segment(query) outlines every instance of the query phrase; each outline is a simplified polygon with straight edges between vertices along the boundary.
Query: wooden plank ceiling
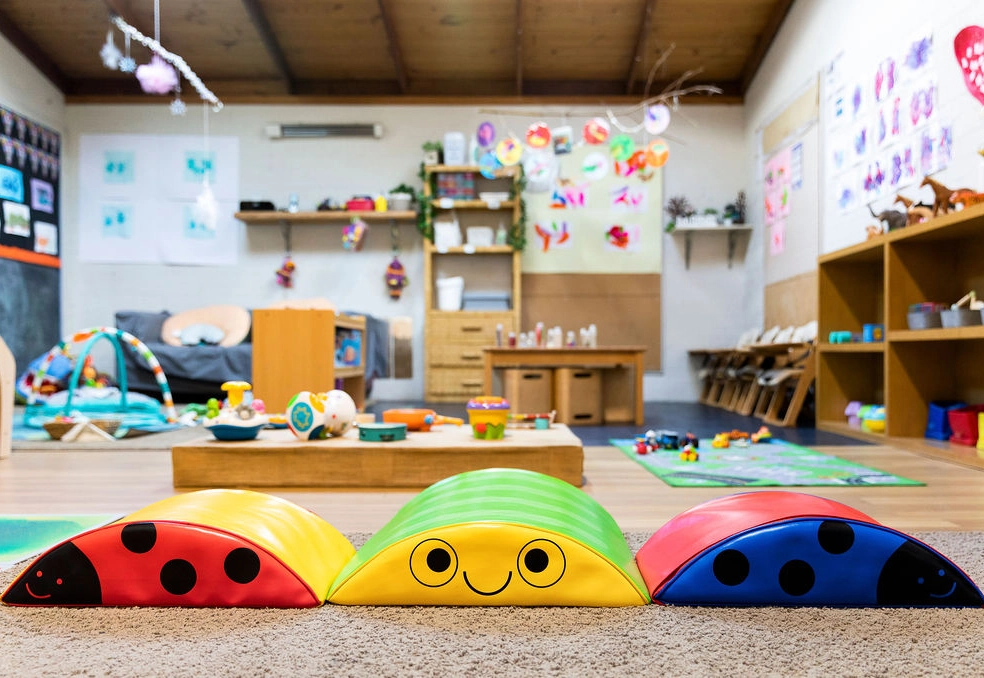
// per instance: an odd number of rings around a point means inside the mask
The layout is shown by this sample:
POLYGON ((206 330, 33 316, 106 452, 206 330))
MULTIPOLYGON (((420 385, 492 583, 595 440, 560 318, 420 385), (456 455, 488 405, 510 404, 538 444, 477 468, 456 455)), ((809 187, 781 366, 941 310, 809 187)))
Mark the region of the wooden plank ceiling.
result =
MULTIPOLYGON (((629 100, 659 93, 687 73, 686 85, 714 85, 723 92, 707 101, 740 101, 794 0, 159 0, 159 33, 162 46, 181 57, 214 93, 228 102, 350 99, 392 102, 427 100, 629 100)), ((124 38, 108 21, 113 12, 147 36, 155 36, 155 0, 4 0, 0 5, 0 31, 73 101, 124 101, 141 94, 134 75, 105 69, 98 54, 111 29, 116 46, 124 50, 124 38)), ((149 60, 150 50, 134 42, 129 48, 138 65, 149 60)))

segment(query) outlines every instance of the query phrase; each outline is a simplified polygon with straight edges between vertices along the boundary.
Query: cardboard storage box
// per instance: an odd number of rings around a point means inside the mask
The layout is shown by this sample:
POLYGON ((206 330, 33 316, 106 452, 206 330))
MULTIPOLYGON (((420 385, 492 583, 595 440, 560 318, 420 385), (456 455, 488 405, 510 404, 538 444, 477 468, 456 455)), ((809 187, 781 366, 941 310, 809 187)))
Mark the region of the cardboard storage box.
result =
POLYGON ((532 414, 547 413, 552 409, 553 391, 553 369, 527 369, 517 368, 504 370, 503 380, 504 384, 504 396, 509 403, 513 413, 532 414))
POLYGON ((557 422, 572 425, 598 425, 602 423, 602 392, 601 369, 571 368, 555 368, 554 386, 556 417, 557 422))

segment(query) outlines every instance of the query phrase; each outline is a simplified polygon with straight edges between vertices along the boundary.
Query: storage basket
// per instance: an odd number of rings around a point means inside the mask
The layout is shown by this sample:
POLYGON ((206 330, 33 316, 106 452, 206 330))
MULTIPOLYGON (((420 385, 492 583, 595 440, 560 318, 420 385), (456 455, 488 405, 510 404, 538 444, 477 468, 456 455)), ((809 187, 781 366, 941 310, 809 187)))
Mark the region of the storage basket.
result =
POLYGON ((947 415, 952 431, 949 442, 970 446, 976 446, 978 439, 978 413, 984 412, 984 405, 969 405, 969 406, 952 409, 948 411, 947 415))
POLYGON ((953 433, 948 416, 949 411, 967 406, 965 402, 953 400, 945 400, 943 401, 933 401, 929 403, 927 421, 927 425, 924 437, 932 439, 947 441, 953 433))
POLYGON ((982 314, 981 310, 973 310, 962 308, 956 309, 948 309, 941 311, 941 321, 944 328, 960 327, 978 325, 982 325, 982 314))

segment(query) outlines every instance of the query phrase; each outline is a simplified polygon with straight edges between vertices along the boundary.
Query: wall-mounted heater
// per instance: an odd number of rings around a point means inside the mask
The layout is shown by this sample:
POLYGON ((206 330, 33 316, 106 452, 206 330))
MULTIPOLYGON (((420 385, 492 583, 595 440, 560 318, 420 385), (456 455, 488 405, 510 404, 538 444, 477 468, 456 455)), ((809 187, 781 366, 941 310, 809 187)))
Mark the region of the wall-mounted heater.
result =
POLYGON ((383 128, 381 124, 367 123, 343 123, 341 124, 275 124, 267 125, 265 129, 268 138, 276 139, 349 138, 382 138, 383 128))

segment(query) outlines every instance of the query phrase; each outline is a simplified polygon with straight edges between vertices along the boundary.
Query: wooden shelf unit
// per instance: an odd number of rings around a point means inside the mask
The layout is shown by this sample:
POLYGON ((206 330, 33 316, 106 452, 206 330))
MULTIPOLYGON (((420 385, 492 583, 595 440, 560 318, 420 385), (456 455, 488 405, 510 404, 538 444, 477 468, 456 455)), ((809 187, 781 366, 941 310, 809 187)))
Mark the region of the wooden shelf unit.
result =
MULTIPOLYGON (((425 399, 429 402, 462 402, 484 393, 483 347, 495 345, 496 326, 502 325, 503 339, 510 332, 518 332, 521 309, 521 252, 509 245, 475 246, 466 245, 439 249, 428 239, 423 242, 424 264, 425 336, 425 399), (488 292, 481 277, 482 266, 509 269, 502 279, 508 279, 511 309, 498 311, 444 311, 437 308, 435 279, 439 269, 445 265, 464 277, 466 293, 471 287, 488 292)), ((433 197, 433 178, 438 173, 470 172, 480 176, 479 167, 437 165, 424 167, 424 199, 431 207, 431 220, 452 210, 461 210, 462 241, 470 219, 481 219, 484 214, 500 215, 509 219, 508 227, 519 221, 521 206, 519 191, 520 170, 517 166, 496 171, 495 179, 480 178, 476 180, 498 188, 508 181, 512 198, 491 204, 482 200, 452 200, 433 197)))
POLYGON ((924 439, 930 402, 955 398, 970 403, 984 403, 984 326, 908 330, 907 315, 910 304, 929 301, 952 303, 972 289, 984 293, 984 205, 976 205, 818 257, 819 339, 825 343, 830 331, 860 332, 865 323, 884 323, 886 341, 875 344, 819 344, 816 394, 817 428, 870 441, 887 442, 940 457, 941 442, 924 439), (886 405, 886 434, 866 433, 848 426, 844 410, 851 400, 886 405))

